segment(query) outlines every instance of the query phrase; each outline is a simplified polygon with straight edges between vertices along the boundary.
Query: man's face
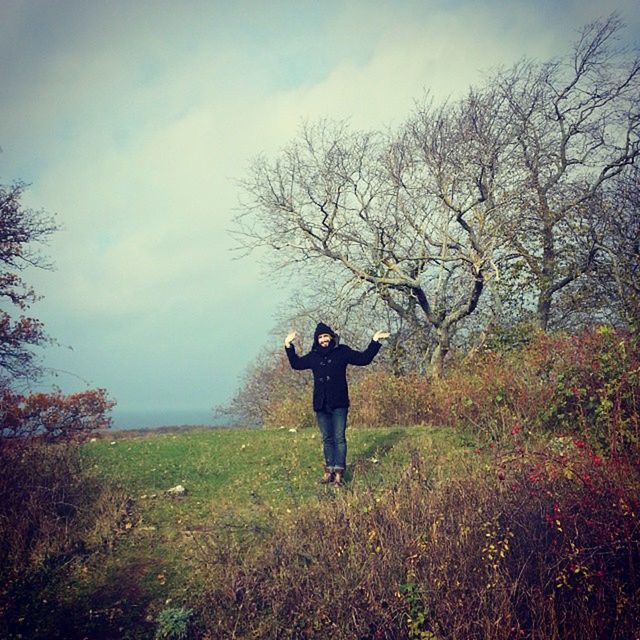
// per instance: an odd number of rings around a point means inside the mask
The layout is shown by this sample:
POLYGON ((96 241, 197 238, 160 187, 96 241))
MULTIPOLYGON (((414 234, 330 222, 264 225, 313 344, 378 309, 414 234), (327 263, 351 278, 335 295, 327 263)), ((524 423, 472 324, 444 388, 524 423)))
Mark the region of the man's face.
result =
POLYGON ((318 336, 318 343, 319 343, 321 347, 327 347, 330 343, 332 336, 327 333, 323 333, 318 336))

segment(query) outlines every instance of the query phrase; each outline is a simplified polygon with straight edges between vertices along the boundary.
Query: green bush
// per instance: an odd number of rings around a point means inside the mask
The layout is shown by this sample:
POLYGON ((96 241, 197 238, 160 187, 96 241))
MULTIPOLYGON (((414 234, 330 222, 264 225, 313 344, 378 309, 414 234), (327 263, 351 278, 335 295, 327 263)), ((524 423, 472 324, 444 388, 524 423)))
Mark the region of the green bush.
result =
POLYGON ((549 340, 550 346, 558 356, 558 361, 553 368, 552 383, 555 391, 553 401, 542 410, 546 427, 569 431, 580 430, 583 436, 599 446, 614 453, 640 446, 640 350, 637 337, 616 331, 608 327, 600 327, 577 336, 565 337, 561 340, 549 340))

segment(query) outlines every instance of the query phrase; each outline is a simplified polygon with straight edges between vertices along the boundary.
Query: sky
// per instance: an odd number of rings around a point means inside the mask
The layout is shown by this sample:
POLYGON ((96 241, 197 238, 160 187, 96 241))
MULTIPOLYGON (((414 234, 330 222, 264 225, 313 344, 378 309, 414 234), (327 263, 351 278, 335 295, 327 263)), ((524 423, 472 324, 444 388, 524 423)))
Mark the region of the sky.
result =
POLYGON ((117 402, 115 424, 125 425, 125 415, 153 416, 156 423, 184 423, 197 413, 205 417, 235 393, 242 373, 268 343, 289 330, 276 321, 289 299, 290 285, 264 273, 257 256, 238 258, 230 232, 240 196, 238 184, 256 155, 275 158, 306 122, 324 118, 347 119, 356 129, 382 129, 400 124, 427 91, 437 100, 454 99, 493 68, 512 65, 523 57, 545 60, 567 51, 581 25, 616 10, 627 24, 625 36, 637 47, 640 30, 640 3, 636 0, 593 1, 447 0, 200 1, 194 0, 0 0, 0 183, 28 182, 24 205, 54 213, 61 228, 45 248, 56 269, 28 271, 25 277, 43 297, 29 310, 59 343, 44 352, 44 364, 57 374, 43 381, 69 392, 104 387, 117 402))

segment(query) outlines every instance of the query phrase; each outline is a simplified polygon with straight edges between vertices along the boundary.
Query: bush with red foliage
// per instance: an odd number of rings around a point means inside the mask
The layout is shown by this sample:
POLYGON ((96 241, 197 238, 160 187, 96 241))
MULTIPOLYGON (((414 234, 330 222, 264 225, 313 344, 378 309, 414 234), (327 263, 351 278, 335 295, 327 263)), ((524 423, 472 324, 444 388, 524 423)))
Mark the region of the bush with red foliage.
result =
POLYGON ((28 395, 20 395, 7 390, 1 395, 0 412, 0 433, 4 441, 16 442, 16 438, 37 439, 46 442, 56 442, 69 441, 80 442, 88 438, 93 432, 111 427, 111 418, 108 414, 116 402, 109 399, 104 389, 95 389, 66 395, 59 391, 51 393, 35 393, 28 395))

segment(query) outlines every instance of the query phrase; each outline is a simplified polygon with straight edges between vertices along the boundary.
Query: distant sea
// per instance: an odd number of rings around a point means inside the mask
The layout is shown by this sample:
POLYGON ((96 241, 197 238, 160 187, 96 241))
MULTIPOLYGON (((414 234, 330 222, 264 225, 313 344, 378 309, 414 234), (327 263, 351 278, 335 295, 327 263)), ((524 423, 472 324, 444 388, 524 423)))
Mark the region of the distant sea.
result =
POLYGON ((115 430, 136 429, 150 429, 158 427, 181 426, 230 426, 232 421, 218 418, 214 421, 213 409, 203 410, 153 409, 135 410, 119 409, 116 405, 112 413, 113 424, 111 428, 115 430))

